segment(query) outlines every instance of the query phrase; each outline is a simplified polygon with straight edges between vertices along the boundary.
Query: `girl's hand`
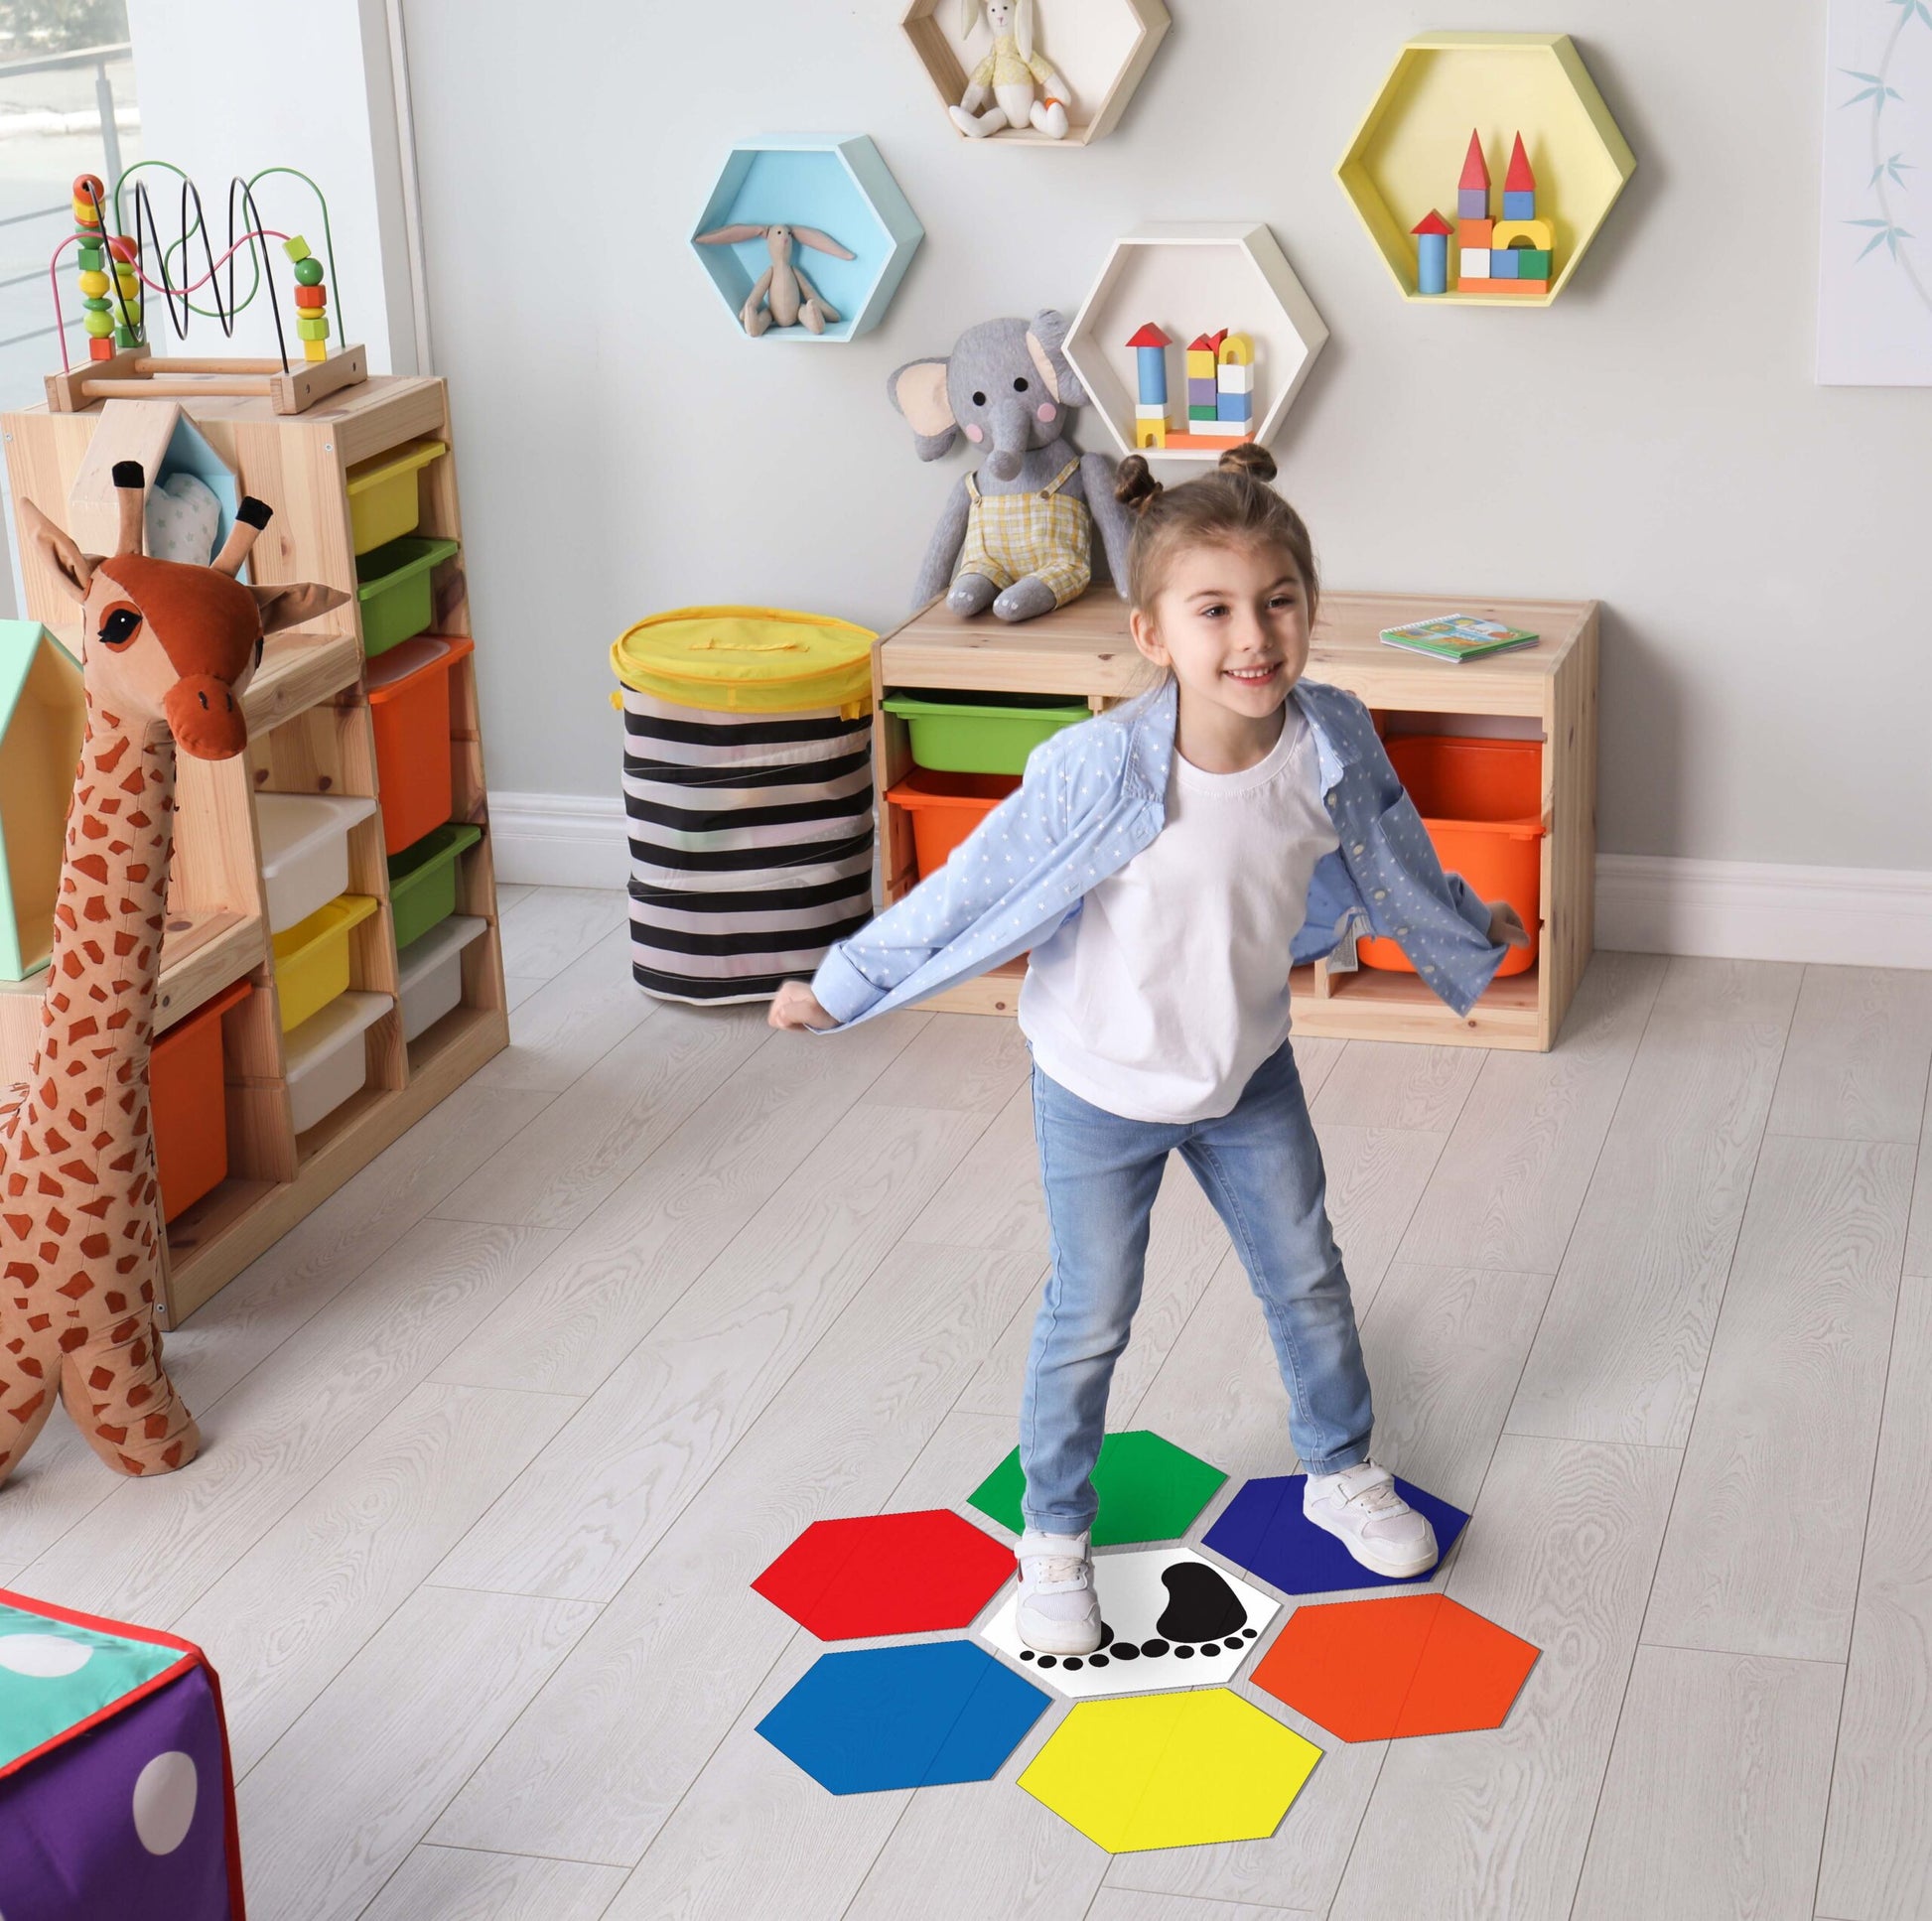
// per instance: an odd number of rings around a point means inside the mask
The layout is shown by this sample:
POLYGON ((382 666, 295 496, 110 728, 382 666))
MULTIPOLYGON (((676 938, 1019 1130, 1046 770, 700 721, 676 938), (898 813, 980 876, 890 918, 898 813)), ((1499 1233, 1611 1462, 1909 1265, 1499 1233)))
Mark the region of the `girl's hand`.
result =
POLYGON ((1514 907, 1506 901, 1490 902, 1489 937, 1491 944, 1504 944, 1510 947, 1528 947, 1530 936, 1514 907))
POLYGON ((777 1029, 834 1029, 838 1025, 802 981, 790 981, 783 984, 773 998, 768 1015, 768 1026, 777 1029))

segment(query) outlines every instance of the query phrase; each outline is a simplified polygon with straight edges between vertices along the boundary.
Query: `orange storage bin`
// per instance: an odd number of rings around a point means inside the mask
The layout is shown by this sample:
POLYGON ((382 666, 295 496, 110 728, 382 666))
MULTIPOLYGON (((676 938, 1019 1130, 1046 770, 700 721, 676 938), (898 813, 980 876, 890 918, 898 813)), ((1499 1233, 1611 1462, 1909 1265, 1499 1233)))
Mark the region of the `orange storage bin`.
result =
POLYGON ((221 1017, 247 999, 253 988, 243 979, 206 1004, 153 1041, 150 1063, 151 1118, 164 1218, 173 1220, 218 1186, 229 1170, 221 1017))
POLYGON ((1019 775, 958 772, 942 773, 916 767, 887 791, 887 798, 912 816, 916 871, 921 879, 933 873, 1003 799, 1022 785, 1019 775))
POLYGON ((377 763, 377 776, 386 854, 396 855, 451 819, 453 812, 453 759, 450 674, 456 662, 474 649, 469 637, 424 635, 401 643, 367 663, 367 680, 377 763))
MULTIPOLYGON (((1459 873, 1486 901, 1506 900, 1517 910, 1531 936, 1528 948, 1510 950, 1498 970, 1498 978, 1526 972, 1536 961, 1539 945, 1542 821, 1542 743, 1535 741, 1440 736, 1397 737, 1386 743, 1390 760, 1418 809, 1445 871, 1459 873)), ((1390 971, 1416 971, 1396 940, 1373 938, 1358 943, 1358 958, 1363 966, 1390 971)))

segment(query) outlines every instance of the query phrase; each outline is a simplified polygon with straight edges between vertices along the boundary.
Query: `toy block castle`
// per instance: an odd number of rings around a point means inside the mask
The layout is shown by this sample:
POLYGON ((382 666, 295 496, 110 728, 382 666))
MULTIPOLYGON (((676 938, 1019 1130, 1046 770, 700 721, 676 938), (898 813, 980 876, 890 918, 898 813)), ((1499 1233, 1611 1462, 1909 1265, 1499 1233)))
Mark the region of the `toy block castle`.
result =
MULTIPOLYGON (((1491 178, 1478 131, 1472 131, 1457 189, 1457 293, 1539 297, 1549 292, 1553 244, 1553 225, 1536 213, 1537 183, 1520 131, 1515 137, 1504 184, 1502 219, 1491 216, 1491 178)), ((1418 239, 1418 291, 1424 295, 1447 292, 1447 223, 1434 210, 1413 230, 1418 239)))
POLYGON ((1225 329, 1197 337, 1185 350, 1187 408, 1185 432, 1172 431, 1168 415, 1169 398, 1166 353, 1172 339, 1150 322, 1125 343, 1136 350, 1138 386, 1135 426, 1136 449, 1202 451, 1223 450, 1254 439, 1255 348, 1251 337, 1225 329))

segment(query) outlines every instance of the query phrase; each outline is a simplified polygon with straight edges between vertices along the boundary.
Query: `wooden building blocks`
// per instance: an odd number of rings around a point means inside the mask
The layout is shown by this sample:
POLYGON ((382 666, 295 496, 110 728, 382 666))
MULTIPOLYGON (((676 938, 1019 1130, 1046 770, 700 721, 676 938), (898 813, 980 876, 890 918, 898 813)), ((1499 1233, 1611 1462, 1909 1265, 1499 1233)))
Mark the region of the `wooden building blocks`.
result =
MULTIPOLYGON (((1554 235, 1552 224, 1536 215, 1536 178, 1520 131, 1515 135, 1505 179, 1502 219, 1491 218, 1489 204, 1490 176, 1478 129, 1471 132, 1458 191, 1458 251, 1456 292, 1540 296, 1549 294, 1554 235)), ((1446 289, 1426 284, 1432 263, 1427 219, 1413 230, 1424 237, 1419 243, 1418 292, 1426 294, 1446 289)))
MULTIPOLYGON (((1418 291, 1427 295, 1440 295, 1448 290, 1448 245, 1450 228, 1440 212, 1432 208, 1412 231, 1418 240, 1418 291)), ((1487 225, 1486 221, 1471 221, 1464 224, 1487 225)))

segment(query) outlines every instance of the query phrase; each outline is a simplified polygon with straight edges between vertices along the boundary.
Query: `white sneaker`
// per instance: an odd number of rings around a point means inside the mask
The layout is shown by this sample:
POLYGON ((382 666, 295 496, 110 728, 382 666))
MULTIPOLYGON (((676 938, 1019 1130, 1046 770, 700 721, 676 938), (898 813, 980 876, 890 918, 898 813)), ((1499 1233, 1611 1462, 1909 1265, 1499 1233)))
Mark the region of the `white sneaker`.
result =
POLYGON ((1100 1609, 1094 1586, 1088 1534, 1066 1537, 1027 1532, 1016 1551, 1020 1575, 1016 1627, 1021 1640, 1036 1653, 1081 1657, 1100 1647, 1103 1632, 1100 1609))
POLYGON ((1329 1476, 1307 1476, 1303 1512, 1308 1520, 1339 1539, 1358 1563, 1386 1578, 1410 1578, 1430 1571, 1440 1558, 1432 1524, 1400 1495, 1390 1471, 1367 1460, 1329 1476))

